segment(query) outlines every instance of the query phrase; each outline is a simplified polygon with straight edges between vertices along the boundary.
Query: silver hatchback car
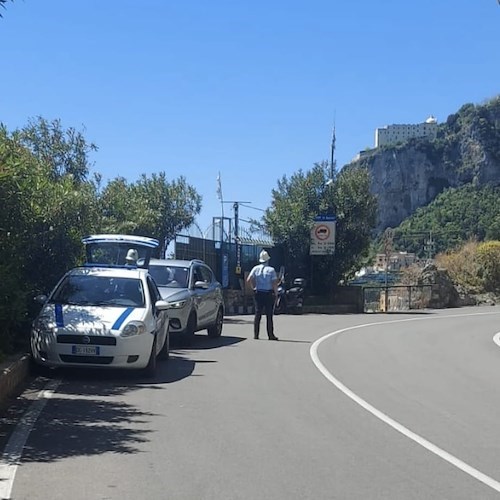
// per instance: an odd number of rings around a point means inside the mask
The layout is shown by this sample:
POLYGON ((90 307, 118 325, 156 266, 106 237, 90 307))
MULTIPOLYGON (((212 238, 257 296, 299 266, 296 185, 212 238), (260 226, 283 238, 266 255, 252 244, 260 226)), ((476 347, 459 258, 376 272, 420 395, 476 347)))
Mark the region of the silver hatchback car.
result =
POLYGON ((180 338, 184 344, 190 345, 194 339, 195 332, 206 329, 209 337, 219 337, 222 333, 224 313, 224 304, 222 288, 221 284, 217 281, 213 272, 202 260, 151 259, 149 263, 149 272, 155 281, 163 299, 169 303, 169 323, 171 336, 180 338))

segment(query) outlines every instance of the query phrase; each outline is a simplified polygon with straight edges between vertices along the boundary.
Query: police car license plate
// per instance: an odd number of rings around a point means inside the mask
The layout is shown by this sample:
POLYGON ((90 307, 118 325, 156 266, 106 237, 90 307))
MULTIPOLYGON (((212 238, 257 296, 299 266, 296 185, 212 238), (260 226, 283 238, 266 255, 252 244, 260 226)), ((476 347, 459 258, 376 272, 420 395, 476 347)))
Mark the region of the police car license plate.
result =
POLYGON ((72 354, 75 355, 99 355, 99 346, 87 346, 75 345, 73 346, 72 347, 72 354))

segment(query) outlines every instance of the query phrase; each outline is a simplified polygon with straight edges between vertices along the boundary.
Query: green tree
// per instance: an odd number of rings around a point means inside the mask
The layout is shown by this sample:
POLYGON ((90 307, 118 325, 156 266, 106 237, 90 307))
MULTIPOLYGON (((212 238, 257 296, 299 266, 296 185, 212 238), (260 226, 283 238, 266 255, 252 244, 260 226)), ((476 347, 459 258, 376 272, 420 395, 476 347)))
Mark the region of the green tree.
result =
POLYGON ((81 132, 71 127, 64 129, 59 119, 49 121, 42 117, 38 117, 29 121, 28 125, 16 132, 17 139, 25 146, 43 163, 50 167, 52 178, 59 178, 66 175, 71 175, 75 182, 82 182, 88 179, 90 165, 89 154, 93 151, 97 151, 97 146, 92 143, 88 143, 81 132))
POLYGON ((490 292, 500 292, 500 241, 489 241, 480 244, 477 249, 478 262, 480 266, 480 273, 484 290, 490 292))
MULTIPOLYGON (((0 7, 5 8, 5 4, 6 4, 8 0, 0 0, 0 7)), ((0 12, 0 17, 3 17, 1 10, 0 12)))
POLYGON ((0 213, 0 241, 3 254, 0 264, 0 320, 2 324, 1 348, 8 350, 18 332, 25 332, 34 308, 31 297, 41 291, 48 291, 66 270, 81 260, 82 255, 81 236, 94 227, 96 203, 94 187, 91 183, 76 184, 70 175, 54 180, 48 162, 41 162, 21 142, 17 134, 10 135, 3 125, 0 129, 0 197, 3 203, 3 209, 0 213))
POLYGON ((331 290, 340 280, 350 275, 369 250, 371 232, 375 225, 376 209, 376 201, 369 191, 369 178, 367 170, 363 168, 345 168, 329 183, 329 171, 327 163, 315 164, 308 173, 301 170, 289 178, 285 176, 278 181, 278 187, 272 191, 272 201, 271 206, 264 215, 264 223, 276 242, 284 247, 285 263, 289 274, 296 276, 310 276, 313 272, 313 286, 316 293, 324 293, 331 290), (335 254, 323 256, 310 256, 310 233, 316 216, 335 214, 337 221, 335 254))
POLYGON ((123 178, 114 179, 104 189, 101 196, 101 205, 103 209, 102 227, 105 232, 129 233, 154 237, 160 241, 159 255, 163 255, 170 241, 174 239, 176 233, 192 224, 201 207, 201 197, 192 186, 187 183, 184 176, 169 182, 164 172, 149 177, 143 174, 137 182, 129 183, 123 178))

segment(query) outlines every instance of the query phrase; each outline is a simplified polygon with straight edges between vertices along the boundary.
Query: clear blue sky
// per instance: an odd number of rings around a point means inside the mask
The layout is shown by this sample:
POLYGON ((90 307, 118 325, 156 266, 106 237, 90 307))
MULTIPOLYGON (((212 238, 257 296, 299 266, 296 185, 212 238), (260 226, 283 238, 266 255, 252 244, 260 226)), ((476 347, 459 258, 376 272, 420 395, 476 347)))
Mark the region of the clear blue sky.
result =
MULTIPOLYGON (((142 174, 165 171, 170 181, 184 175, 203 197, 203 208, 197 224, 206 231, 214 216, 220 215, 220 204, 216 195, 216 177, 220 170, 225 200, 250 201, 253 208, 267 209, 278 178, 311 168, 315 162, 329 159, 332 125, 336 121, 338 167, 348 163, 358 151, 374 144, 374 128, 394 123, 419 123, 432 114, 441 122, 467 102, 480 103, 500 93, 500 7, 496 0, 388 0, 376 1, 294 0, 211 0, 15 0, 3 9, 0 21, 1 72, 0 85, 0 119, 11 131, 26 124, 31 117, 42 116, 49 120, 60 118, 64 127, 75 127, 100 148, 92 157, 94 168, 108 180, 120 175, 134 182, 142 174)), ((240 217, 258 217, 260 212, 241 207, 240 217)), ((232 215, 231 206, 225 205, 225 215, 232 215)))

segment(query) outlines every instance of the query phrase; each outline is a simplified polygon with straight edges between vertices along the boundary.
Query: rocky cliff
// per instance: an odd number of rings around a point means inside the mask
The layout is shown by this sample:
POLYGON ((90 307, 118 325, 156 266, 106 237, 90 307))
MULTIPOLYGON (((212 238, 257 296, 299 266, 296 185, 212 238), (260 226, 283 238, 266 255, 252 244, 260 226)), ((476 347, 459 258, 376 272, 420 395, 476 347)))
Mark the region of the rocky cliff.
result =
POLYGON ((417 208, 427 205, 446 188, 462 186, 469 183, 480 186, 487 184, 500 185, 500 96, 482 105, 465 104, 457 113, 450 115, 445 123, 439 125, 437 137, 434 141, 415 139, 393 146, 367 151, 355 164, 367 167, 371 175, 371 191, 378 197, 378 215, 377 232, 383 231, 387 227, 396 227, 405 219, 414 213, 417 208))

